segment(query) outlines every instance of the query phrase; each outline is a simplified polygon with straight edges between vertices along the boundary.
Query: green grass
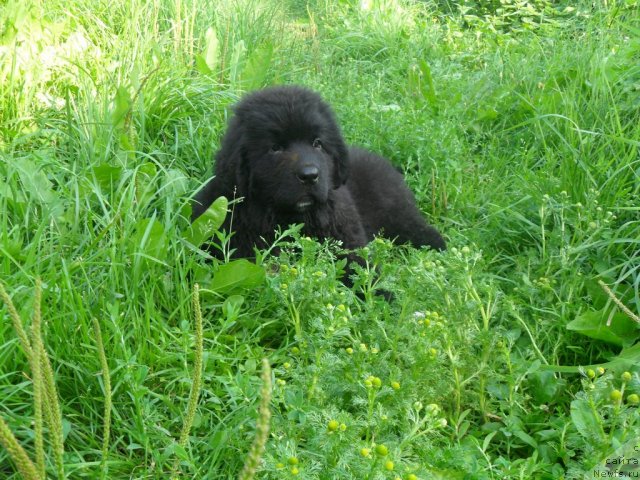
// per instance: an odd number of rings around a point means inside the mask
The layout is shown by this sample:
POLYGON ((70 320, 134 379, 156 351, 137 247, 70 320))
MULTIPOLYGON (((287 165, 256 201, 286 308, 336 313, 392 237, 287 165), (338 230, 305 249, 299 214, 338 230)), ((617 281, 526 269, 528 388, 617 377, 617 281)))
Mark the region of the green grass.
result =
POLYGON ((531 479, 588 478, 609 458, 638 459, 640 367, 638 311, 640 307, 640 6, 636 0, 561 4, 547 2, 297 1, 23 1, 7 1, 0 10, 0 279, 20 314, 30 347, 18 336, 8 307, 0 309, 0 417, 35 465, 22 471, 9 454, 18 450, 3 425, 0 453, 0 477, 10 479, 45 467, 48 478, 238 478, 251 449, 253 466, 261 447, 251 447, 258 429, 264 438, 264 407, 257 427, 260 397, 269 398, 260 376, 262 358, 269 359, 273 377, 270 432, 256 478, 352 479, 531 479), (213 264, 189 242, 189 198, 209 175, 231 104, 246 91, 276 83, 301 83, 317 90, 334 106, 348 141, 382 153, 403 170, 423 212, 448 238, 450 249, 443 254, 374 242, 366 249, 370 267, 359 271, 355 286, 364 290, 364 302, 341 284, 335 246, 300 237, 294 229, 282 238, 279 258, 266 253, 256 267, 245 263, 213 264), (41 331, 57 387, 64 442, 61 471, 56 410, 38 337, 36 279, 42 280, 41 331), (200 354, 193 290, 200 284, 204 351, 200 354), (391 304, 371 294, 378 268, 380 285, 397 296, 391 304))

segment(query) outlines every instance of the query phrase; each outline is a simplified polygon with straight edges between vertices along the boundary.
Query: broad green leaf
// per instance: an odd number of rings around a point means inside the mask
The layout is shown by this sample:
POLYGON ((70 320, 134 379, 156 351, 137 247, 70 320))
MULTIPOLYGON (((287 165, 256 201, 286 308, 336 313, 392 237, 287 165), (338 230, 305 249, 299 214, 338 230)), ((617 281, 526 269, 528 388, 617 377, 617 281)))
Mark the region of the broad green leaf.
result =
POLYGON ((244 41, 240 39, 234 46, 231 57, 230 70, 230 83, 233 85, 238 85, 245 60, 246 47, 244 41))
POLYGON ((591 298, 592 306, 596 309, 601 309, 605 307, 610 300, 604 291, 597 282, 596 279, 591 278, 585 280, 585 288, 591 298))
POLYGON ((129 151, 130 152, 135 150, 135 143, 134 136, 130 136, 129 132, 123 131, 119 136, 119 144, 121 148, 125 151, 129 151))
MULTIPOLYGON (((209 433, 207 441, 213 448, 219 448, 219 446, 227 444, 228 438, 229 438, 229 434, 227 430, 214 430, 216 431, 209 433)), ((236 432, 231 433, 235 438, 236 432)), ((213 403, 216 403, 216 400, 212 400, 213 403)))
MULTIPOLYGON (((613 302, 598 282, 596 278, 592 278, 585 281, 585 287, 592 300, 592 306, 598 310, 606 307, 615 308, 615 306, 613 302)), ((617 298, 618 298, 625 304, 632 300, 633 296, 633 289, 628 285, 624 284, 612 285, 616 281, 611 278, 606 278, 600 274, 601 279, 610 286, 617 298)), ((607 264, 607 269, 611 268, 607 264)))
POLYGON ((516 430, 513 430, 513 434, 522 441, 528 445, 534 448, 534 449, 538 447, 537 443, 532 437, 522 430, 518 429, 514 429, 516 430))
POLYGON ((222 264, 214 274, 213 279, 210 285, 211 289, 219 293, 228 293, 240 289, 248 289, 253 288, 263 283, 266 275, 265 274, 264 268, 245 259, 239 259, 226 264, 222 264))
POLYGON ((253 90, 261 87, 265 85, 266 79, 273 56, 273 45, 270 43, 265 43, 255 50, 253 52, 248 59, 242 73, 242 83, 244 88, 248 90, 253 90))
POLYGON ((5 253, 8 257, 13 258, 22 258, 25 250, 25 248, 21 240, 12 239, 10 238, 2 237, 0 240, 0 252, 5 253))
POLYGON ((222 306, 222 310, 226 317, 228 321, 234 321, 238 316, 241 310, 241 308, 244 302, 244 297, 241 295, 230 295, 224 302, 222 306))
POLYGON ((419 99, 426 101, 433 109, 437 109, 437 99, 435 91, 435 87, 430 66, 425 60, 421 59, 418 63, 411 66, 408 72, 408 86, 409 92, 419 99))
POLYGON ((20 179, 23 192, 28 193, 31 198, 40 202, 45 205, 52 206, 58 199, 58 194, 54 191, 52 183, 36 162, 23 157, 19 162, 16 162, 15 166, 18 172, 20 179))
POLYGON ((137 199, 140 204, 146 204, 152 200, 157 194, 157 188, 153 185, 153 181, 157 174, 157 168, 155 164, 151 162, 146 162, 138 167, 135 175, 136 195, 137 199))
POLYGON ((195 66, 197 71, 204 75, 210 75, 213 73, 209 68, 206 63, 206 62, 205 58, 201 55, 197 54, 196 56, 195 54, 195 66))
POLYGON ((101 189, 106 190, 110 189, 113 184, 119 182, 121 178, 123 172, 123 168, 118 166, 114 166, 107 163, 103 163, 93 168, 93 175, 97 181, 101 189))
POLYGON ((491 122, 497 119, 499 115, 499 113, 496 109, 492 107, 487 107, 489 108, 479 109, 476 114, 476 121, 481 122, 491 122))
POLYGON ((189 461, 189 456, 185 448, 177 443, 175 443, 171 445, 172 453, 179 459, 183 461, 189 461))
POLYGON ((114 127, 123 127, 125 118, 127 114, 132 106, 132 100, 128 90, 124 87, 121 86, 117 88, 114 100, 114 107, 111 116, 111 122, 114 127))
POLYGON ((483 441, 482 451, 485 452, 486 452, 489 445, 494 436, 499 432, 497 431, 493 431, 488 434, 483 441))
POLYGON ((564 388, 565 382, 561 379, 556 378, 555 373, 548 370, 538 370, 529 375, 528 380, 529 392, 538 403, 548 403, 555 399, 557 399, 564 388))
POLYGON ((567 366, 545 365, 541 366, 540 369, 563 373, 579 373, 587 368, 592 368, 601 367, 610 369, 627 370, 634 366, 640 365, 640 343, 628 348, 623 349, 621 353, 608 362, 589 365, 577 366, 567 366))
POLYGON ((207 66, 211 72, 215 72, 217 66, 218 60, 219 43, 216 31, 213 27, 209 27, 206 33, 206 45, 204 55, 204 59, 207 66))
POLYGON ((12 198, 13 196, 12 190, 10 186, 5 182, 3 182, 1 178, 0 181, 0 197, 12 198))
POLYGON ((198 247, 213 236, 223 223, 227 213, 228 205, 228 200, 223 195, 215 200, 203 214, 197 218, 187 230, 183 234, 183 238, 195 246, 198 247))
POLYGON ((147 180, 151 179, 152 178, 156 175, 157 171, 157 167, 155 163, 151 162, 146 162, 142 164, 137 168, 138 173, 148 177, 147 180))
POLYGON ((162 182, 162 192, 172 197, 179 197, 185 194, 189 191, 189 180, 185 173, 178 169, 167 169, 164 173, 164 179, 162 182))
POLYGON ((73 429, 73 423, 68 420, 64 418, 62 420, 62 426, 63 440, 67 440, 66 439, 69 434, 73 429))
POLYGON ((592 338, 604 341, 619 346, 632 343, 637 339, 639 334, 638 325, 632 320, 622 313, 617 313, 611 314, 611 309, 603 308, 602 310, 586 312, 567 324, 566 328, 592 338))
POLYGON ((419 62, 419 68, 423 79, 421 91, 423 96, 430 104, 434 109, 437 108, 437 99, 435 91, 435 87, 430 67, 427 62, 423 58, 419 62))
POLYGON ((254 375, 257 369, 257 363, 255 359, 251 358, 250 358, 245 361, 244 365, 245 369, 245 373, 248 375, 254 375))
POLYGON ((463 471, 459 471, 451 469, 432 469, 428 469, 429 478, 435 480, 462 480, 468 478, 468 474, 463 471))
POLYGON ((305 396, 302 390, 303 389, 294 386, 286 389, 284 395, 286 403, 292 410, 304 408, 305 404, 305 396))
POLYGON ((466 433, 471 425, 472 424, 468 421, 463 421, 458 427, 457 432, 457 436, 458 438, 462 438, 466 433))
POLYGON ((209 75, 214 74, 218 63, 219 49, 219 43, 215 28, 211 27, 206 32, 205 40, 206 44, 203 53, 195 55, 195 65, 197 70, 202 74, 209 75))
POLYGON ((140 252, 157 259, 166 260, 167 242, 166 234, 162 224, 152 218, 146 218, 141 220, 136 224, 134 233, 130 239, 133 252, 140 252))

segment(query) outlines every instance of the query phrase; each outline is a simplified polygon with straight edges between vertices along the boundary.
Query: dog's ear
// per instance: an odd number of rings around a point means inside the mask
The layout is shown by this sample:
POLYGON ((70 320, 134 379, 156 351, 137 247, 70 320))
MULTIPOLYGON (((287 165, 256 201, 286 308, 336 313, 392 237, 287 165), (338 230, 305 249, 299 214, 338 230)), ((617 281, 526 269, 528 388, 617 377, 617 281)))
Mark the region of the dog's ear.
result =
POLYGON ((235 192, 237 196, 246 196, 248 189, 249 176, 248 167, 244 159, 245 155, 243 149, 245 132, 241 122, 235 116, 229 124, 227 131, 222 140, 220 149, 215 157, 215 169, 216 177, 220 179, 224 184, 228 196, 235 192))
POLYGON ((237 197, 247 197, 249 190, 249 179, 250 175, 248 162, 246 161, 246 157, 241 148, 238 154, 236 161, 235 184, 237 189, 236 194, 237 197))
POLYGON ((337 137, 332 143, 331 154, 334 162, 333 177, 333 188, 336 189, 345 184, 349 175, 349 169, 350 163, 348 150, 344 142, 341 137, 337 137))
POLYGON ((323 146, 333 159, 333 171, 332 185, 335 190, 345 184, 349 175, 350 166, 349 151, 344 141, 337 121, 335 115, 330 106, 323 101, 320 97, 316 95, 316 102, 319 115, 323 120, 324 129, 323 138, 323 146))

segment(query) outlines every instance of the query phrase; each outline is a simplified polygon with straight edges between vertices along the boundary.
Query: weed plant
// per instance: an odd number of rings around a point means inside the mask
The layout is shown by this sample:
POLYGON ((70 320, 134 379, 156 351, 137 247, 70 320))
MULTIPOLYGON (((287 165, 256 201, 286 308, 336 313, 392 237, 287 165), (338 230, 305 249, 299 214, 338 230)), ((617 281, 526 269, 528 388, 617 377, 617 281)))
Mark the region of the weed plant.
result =
POLYGON ((639 458, 640 331, 640 6, 636 0, 605 2, 459 2, 392 0, 257 1, 159 0, 139 2, 7 0, 0 7, 0 274, 4 305, 0 317, 0 478, 86 478, 523 479, 593 478, 611 471, 633 475, 639 458), (190 197, 207 178, 232 104, 246 91, 275 83, 300 83, 317 90, 334 106, 348 141, 385 154, 403 171, 424 213, 448 237, 449 251, 440 253, 397 246, 379 238, 362 251, 368 264, 357 270, 353 290, 341 284, 340 245, 302 237, 297 226, 282 232, 276 248, 257 254, 257 261, 213 261, 196 246, 219 226, 227 203, 220 200, 202 223, 189 227, 190 197), (391 303, 374 294, 376 287, 395 293, 391 303), (195 283, 201 301, 192 303, 195 283))

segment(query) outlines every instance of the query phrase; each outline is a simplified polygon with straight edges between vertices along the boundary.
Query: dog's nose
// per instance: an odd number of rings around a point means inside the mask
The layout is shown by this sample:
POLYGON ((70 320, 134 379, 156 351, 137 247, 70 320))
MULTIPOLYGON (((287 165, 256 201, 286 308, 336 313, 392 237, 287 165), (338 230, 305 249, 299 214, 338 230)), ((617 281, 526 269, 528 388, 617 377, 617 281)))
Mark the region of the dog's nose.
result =
POLYGON ((300 181, 302 183, 306 185, 311 185, 315 184, 318 180, 319 172, 318 168, 314 166, 305 166, 297 173, 297 177, 300 181))

